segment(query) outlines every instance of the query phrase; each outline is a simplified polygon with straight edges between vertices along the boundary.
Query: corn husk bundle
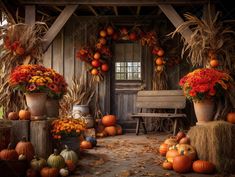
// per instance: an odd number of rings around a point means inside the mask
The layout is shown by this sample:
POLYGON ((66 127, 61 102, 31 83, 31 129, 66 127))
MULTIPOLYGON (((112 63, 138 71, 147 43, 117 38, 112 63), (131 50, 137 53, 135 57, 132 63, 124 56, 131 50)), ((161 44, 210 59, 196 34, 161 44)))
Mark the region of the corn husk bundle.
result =
POLYGON ((41 58, 43 53, 42 50, 42 37, 48 28, 44 23, 38 22, 33 26, 31 26, 26 24, 20 23, 8 26, 1 27, 0 40, 3 40, 3 43, 0 44, 0 48, 1 52, 0 59, 0 106, 2 106, 5 114, 10 111, 16 111, 25 107, 25 103, 23 101, 23 94, 17 91, 14 92, 8 83, 8 79, 11 72, 13 68, 19 65, 24 64, 37 64, 42 62, 41 58))
POLYGON ((164 90, 168 89, 168 85, 167 80, 168 80, 167 75, 165 70, 165 66, 163 65, 159 65, 161 66, 155 66, 155 70, 152 82, 152 89, 155 90, 164 90))

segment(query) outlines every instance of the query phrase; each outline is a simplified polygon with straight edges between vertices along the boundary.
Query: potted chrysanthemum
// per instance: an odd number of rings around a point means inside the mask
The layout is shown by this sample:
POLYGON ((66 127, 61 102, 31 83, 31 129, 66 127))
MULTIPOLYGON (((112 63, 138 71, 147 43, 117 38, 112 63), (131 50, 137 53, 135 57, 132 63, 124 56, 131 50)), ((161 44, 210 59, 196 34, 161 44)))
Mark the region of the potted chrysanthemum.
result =
POLYGON ((198 124, 208 121, 213 119, 215 98, 217 98, 223 96, 225 92, 226 91, 230 88, 232 79, 226 72, 220 70, 209 68, 200 68, 202 69, 197 69, 181 78, 179 84, 182 88, 186 97, 190 100, 193 101, 194 105, 195 113, 198 120, 198 124))

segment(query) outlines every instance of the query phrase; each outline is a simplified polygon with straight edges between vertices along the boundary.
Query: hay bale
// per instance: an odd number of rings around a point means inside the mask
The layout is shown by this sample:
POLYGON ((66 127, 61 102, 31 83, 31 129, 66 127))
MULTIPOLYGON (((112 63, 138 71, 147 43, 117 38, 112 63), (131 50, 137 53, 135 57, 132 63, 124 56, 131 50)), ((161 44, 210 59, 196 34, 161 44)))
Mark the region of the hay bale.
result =
POLYGON ((215 164, 218 171, 218 172, 227 173, 231 173, 235 172, 235 125, 224 121, 213 121, 204 125, 198 125, 193 127, 189 130, 188 135, 189 136, 191 141, 191 145, 195 147, 198 155, 198 158, 202 160, 207 160, 215 164))

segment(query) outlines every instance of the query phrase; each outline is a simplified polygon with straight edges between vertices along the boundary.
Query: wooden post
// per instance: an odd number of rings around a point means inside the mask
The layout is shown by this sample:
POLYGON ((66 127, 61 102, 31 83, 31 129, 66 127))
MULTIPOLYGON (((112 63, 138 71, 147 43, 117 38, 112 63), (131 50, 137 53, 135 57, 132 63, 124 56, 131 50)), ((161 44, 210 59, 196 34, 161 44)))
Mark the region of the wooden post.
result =
POLYGON ((33 121, 31 121, 30 126, 30 140, 32 144, 33 144, 35 149, 35 153, 39 156, 44 158, 48 158, 49 155, 53 152, 52 139, 50 131, 51 123, 54 119, 49 119, 51 120, 33 121))
POLYGON ((26 5, 25 8, 25 23, 30 25, 34 25, 35 24, 36 14, 35 9, 35 5, 26 5))
POLYGON ((12 125, 11 138, 11 142, 14 148, 16 144, 21 140, 24 135, 28 141, 29 139, 29 125, 30 121, 28 120, 14 120, 13 122, 12 120, 12 125))

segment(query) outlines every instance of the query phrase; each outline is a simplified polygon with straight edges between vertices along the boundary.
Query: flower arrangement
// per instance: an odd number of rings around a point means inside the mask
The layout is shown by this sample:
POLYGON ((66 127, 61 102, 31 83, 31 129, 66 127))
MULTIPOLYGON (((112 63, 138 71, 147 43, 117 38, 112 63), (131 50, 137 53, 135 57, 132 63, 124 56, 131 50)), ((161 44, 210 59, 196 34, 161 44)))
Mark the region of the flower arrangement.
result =
POLYGON ((202 69, 197 69, 192 72, 189 73, 180 80, 179 84, 182 88, 186 97, 190 100, 197 101, 201 101, 207 99, 209 99, 220 96, 224 93, 224 91, 228 90, 231 84, 232 78, 225 72, 211 68, 200 68, 202 69))
POLYGON ((48 93, 48 96, 55 99, 60 99, 65 93, 67 88, 67 84, 64 79, 64 77, 50 68, 47 68, 41 65, 20 65, 13 70, 10 76, 10 80, 9 81, 11 86, 15 89, 20 90, 24 93, 33 93, 44 92, 48 93))
POLYGON ((61 119, 57 119, 52 122, 52 127, 51 131, 53 138, 58 140, 62 139, 66 137, 70 137, 79 136, 81 133, 85 128, 85 123, 83 119, 64 118, 63 118, 59 118, 61 119))

